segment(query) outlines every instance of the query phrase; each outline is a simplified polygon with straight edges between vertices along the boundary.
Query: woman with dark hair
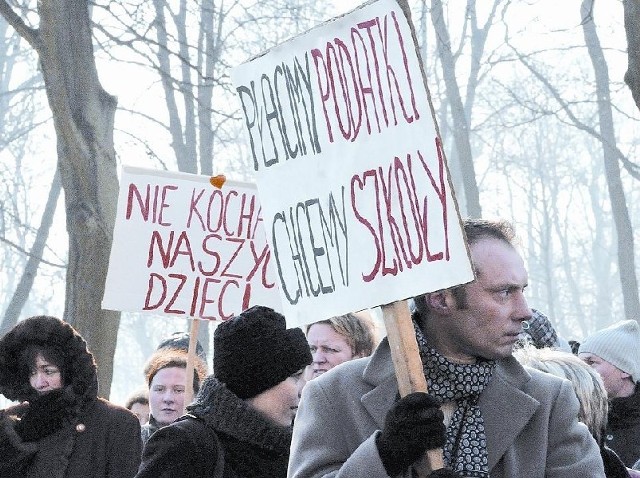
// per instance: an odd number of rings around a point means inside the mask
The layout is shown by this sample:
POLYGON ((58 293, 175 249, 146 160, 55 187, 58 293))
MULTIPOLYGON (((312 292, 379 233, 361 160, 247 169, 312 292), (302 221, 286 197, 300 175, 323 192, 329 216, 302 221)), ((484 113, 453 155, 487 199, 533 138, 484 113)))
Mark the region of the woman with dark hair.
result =
POLYGON ((57 318, 48 316, 35 316, 20 322, 0 340, 0 393, 9 399, 23 402, 0 412, 0 477, 8 478, 129 478, 135 475, 140 459, 141 447, 139 422, 132 413, 97 396, 97 368, 92 355, 87 349, 86 343, 72 326, 57 318))

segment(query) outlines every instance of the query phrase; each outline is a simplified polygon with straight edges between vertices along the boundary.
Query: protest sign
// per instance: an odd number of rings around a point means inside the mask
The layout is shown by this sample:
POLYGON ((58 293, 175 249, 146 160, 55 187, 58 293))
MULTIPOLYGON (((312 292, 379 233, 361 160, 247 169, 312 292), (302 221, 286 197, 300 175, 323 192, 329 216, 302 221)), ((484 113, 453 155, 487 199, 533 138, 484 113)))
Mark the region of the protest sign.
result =
POLYGON ((400 4, 393 0, 377 0, 313 29, 237 67, 232 74, 243 113, 267 231, 287 322, 295 326, 336 315, 392 302, 474 279, 445 159, 433 117, 431 104, 410 24, 400 4))
POLYGON ((265 236, 261 209, 254 185, 227 181, 219 188, 213 186, 207 177, 190 174, 148 170, 124 166, 122 170, 117 215, 102 307, 115 310, 153 312, 158 314, 216 320, 226 320, 252 305, 259 304, 282 310, 270 253, 265 236))

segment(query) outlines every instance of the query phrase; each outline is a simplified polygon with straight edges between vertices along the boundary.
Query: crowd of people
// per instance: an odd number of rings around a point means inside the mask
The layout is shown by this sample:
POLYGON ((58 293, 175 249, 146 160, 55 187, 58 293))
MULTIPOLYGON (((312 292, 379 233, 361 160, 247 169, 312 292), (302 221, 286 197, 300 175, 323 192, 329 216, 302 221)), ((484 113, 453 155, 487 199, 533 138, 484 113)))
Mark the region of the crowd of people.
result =
POLYGON ((0 477, 5 478, 198 478, 427 477, 431 478, 586 477, 626 478, 640 476, 640 393, 640 327, 636 320, 623 320, 589 335, 580 343, 563 340, 543 313, 529 307, 524 295, 529 279, 510 224, 503 221, 465 220, 463 224, 475 277, 473 282, 418 296, 410 301, 412 322, 428 391, 400 396, 388 338, 379 339, 376 324, 366 313, 351 313, 310 323, 304 329, 287 327, 284 315, 258 304, 215 327, 213 339, 213 373, 200 343, 189 362, 187 334, 179 333, 161 342, 144 365, 145 389, 133 391, 123 407, 97 397, 97 366, 83 338, 70 325, 55 317, 37 316, 21 321, 0 340, 0 393, 16 403, 0 412, 0 477), (444 468, 428 463, 434 451, 441 456, 444 468), (187 363, 193 363, 193 375, 188 376, 187 363))

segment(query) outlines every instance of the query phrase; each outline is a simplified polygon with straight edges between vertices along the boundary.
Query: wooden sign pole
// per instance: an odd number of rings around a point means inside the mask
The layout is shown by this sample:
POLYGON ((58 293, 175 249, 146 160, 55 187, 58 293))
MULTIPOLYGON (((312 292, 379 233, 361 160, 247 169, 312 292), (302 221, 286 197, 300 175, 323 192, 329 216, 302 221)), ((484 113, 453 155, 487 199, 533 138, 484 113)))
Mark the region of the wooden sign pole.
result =
MULTIPOLYGON (((413 392, 428 392, 427 383, 424 374, 422 362, 420 358, 416 337, 409 309, 406 301, 398 301, 381 306, 386 330, 401 398, 413 392)), ((441 449, 427 450, 424 458, 418 463, 416 467, 420 477, 424 477, 433 470, 444 468, 444 464, 441 449)))
POLYGON ((184 405, 185 407, 192 402, 194 393, 193 386, 194 364, 196 353, 196 348, 198 333, 200 323, 199 319, 191 319, 191 326, 189 336, 189 340, 188 353, 185 374, 186 378, 185 391, 185 398, 184 405))

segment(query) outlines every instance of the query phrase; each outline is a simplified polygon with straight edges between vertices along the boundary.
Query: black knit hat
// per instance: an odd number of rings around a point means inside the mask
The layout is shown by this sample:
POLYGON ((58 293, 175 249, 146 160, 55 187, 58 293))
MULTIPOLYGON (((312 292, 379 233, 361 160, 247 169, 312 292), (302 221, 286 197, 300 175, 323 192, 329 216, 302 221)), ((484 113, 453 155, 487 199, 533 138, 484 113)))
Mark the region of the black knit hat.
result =
POLYGON ((241 399, 251 398, 278 384, 302 368, 311 363, 312 359, 306 338, 302 330, 298 328, 286 329, 286 322, 284 316, 265 306, 253 306, 240 314, 220 324, 214 332, 214 375, 241 399))
MULTIPOLYGON (((164 349, 167 348, 181 350, 188 352, 190 337, 189 333, 183 332, 174 332, 172 335, 161 341, 156 350, 164 349)), ((206 363, 207 358, 202 345, 199 340, 196 340, 195 353, 206 363)))

